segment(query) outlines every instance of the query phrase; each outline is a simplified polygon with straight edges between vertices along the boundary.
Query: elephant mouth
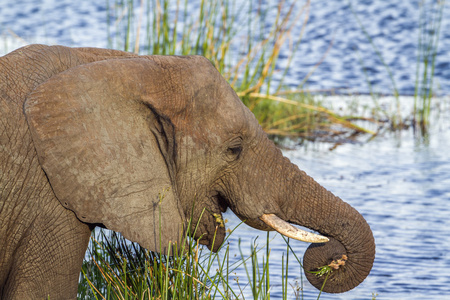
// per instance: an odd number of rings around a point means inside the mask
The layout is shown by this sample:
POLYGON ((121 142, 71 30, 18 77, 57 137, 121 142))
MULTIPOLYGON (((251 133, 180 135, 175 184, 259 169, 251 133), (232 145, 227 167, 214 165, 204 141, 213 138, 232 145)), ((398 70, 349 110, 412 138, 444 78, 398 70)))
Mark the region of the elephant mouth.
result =
POLYGON ((211 198, 213 198, 217 204, 218 211, 219 211, 222 213, 226 211, 229 206, 228 206, 226 198, 221 192, 217 191, 211 195, 211 198))
POLYGON ((213 191, 207 193, 205 198, 208 204, 204 206, 198 206, 198 208, 193 210, 194 214, 192 217, 194 221, 188 221, 190 225, 190 231, 189 235, 199 242, 199 244, 205 245, 209 249, 215 252, 219 250, 225 238, 226 233, 225 228, 225 222, 223 218, 222 213, 226 211, 228 207, 226 200, 219 192, 213 191))

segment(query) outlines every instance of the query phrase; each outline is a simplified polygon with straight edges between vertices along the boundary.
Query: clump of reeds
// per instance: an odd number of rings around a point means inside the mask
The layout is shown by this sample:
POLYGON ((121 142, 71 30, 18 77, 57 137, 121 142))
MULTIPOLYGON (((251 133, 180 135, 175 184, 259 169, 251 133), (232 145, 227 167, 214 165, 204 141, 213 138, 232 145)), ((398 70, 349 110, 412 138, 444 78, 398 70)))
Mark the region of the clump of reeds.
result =
POLYGON ((252 111, 265 131, 273 135, 294 137, 313 138, 318 131, 336 134, 331 128, 337 124, 348 131, 371 132, 355 125, 346 118, 323 108, 303 87, 304 79, 299 77, 299 87, 294 91, 289 91, 284 84, 293 56, 297 53, 309 15, 310 1, 280 0, 275 7, 268 5, 264 6, 261 1, 253 1, 240 2, 233 0, 190 1, 184 0, 142 0, 136 6, 133 0, 115 1, 109 4, 108 21, 108 39, 110 47, 143 54, 168 55, 203 55, 211 61, 235 90, 243 101, 252 111), (282 63, 278 60, 281 49, 289 55, 282 63), (296 36, 292 35, 294 28, 301 33, 296 36))

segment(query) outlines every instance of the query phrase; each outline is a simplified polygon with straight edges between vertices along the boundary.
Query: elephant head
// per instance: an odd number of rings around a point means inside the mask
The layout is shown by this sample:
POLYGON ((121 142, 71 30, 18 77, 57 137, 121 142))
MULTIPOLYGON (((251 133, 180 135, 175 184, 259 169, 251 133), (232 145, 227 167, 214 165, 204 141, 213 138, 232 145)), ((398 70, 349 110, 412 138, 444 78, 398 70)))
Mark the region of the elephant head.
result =
POLYGON ((336 269, 328 279, 324 291, 334 293, 350 290, 364 280, 369 273, 374 260, 375 246, 371 230, 365 220, 355 209, 330 193, 290 162, 267 137, 250 111, 245 107, 232 89, 207 59, 201 57, 141 56, 99 61, 71 68, 54 76, 37 87, 27 98, 24 110, 40 163, 47 176, 55 195, 63 206, 73 211, 79 220, 86 223, 101 224, 154 251, 167 252, 169 243, 180 243, 189 225, 198 227, 190 233, 201 243, 216 251, 224 239, 225 229, 220 220, 222 212, 229 208, 250 226, 264 230, 275 229, 288 235, 283 228, 289 223, 309 227, 326 237, 318 240, 324 242, 309 247, 305 254, 304 265, 308 280, 319 289, 324 279, 308 272, 329 264, 336 269))

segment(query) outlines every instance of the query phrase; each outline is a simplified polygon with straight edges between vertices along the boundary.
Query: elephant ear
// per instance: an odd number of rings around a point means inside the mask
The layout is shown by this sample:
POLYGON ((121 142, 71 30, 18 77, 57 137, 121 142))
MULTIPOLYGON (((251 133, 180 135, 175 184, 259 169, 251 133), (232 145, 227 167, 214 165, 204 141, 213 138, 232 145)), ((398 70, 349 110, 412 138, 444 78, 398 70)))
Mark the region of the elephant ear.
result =
POLYGON ((120 232, 131 241, 136 241, 149 250, 166 253, 169 242, 182 242, 184 217, 173 182, 173 174, 175 155, 174 128, 172 122, 157 108, 168 99, 166 90, 170 81, 159 65, 147 59, 137 58, 132 59, 108 60, 79 66, 58 74, 36 88, 26 101, 24 109, 40 163, 46 173, 56 196, 63 206, 73 211, 80 220, 87 223, 100 223, 109 229, 120 232))

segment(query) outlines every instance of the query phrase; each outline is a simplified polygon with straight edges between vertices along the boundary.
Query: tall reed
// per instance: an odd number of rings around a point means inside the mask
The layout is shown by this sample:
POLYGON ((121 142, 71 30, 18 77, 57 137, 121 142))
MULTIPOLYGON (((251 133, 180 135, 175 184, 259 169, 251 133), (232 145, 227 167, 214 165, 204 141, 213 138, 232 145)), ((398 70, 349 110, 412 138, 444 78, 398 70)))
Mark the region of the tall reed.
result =
POLYGON ((430 1, 422 0, 420 3, 420 12, 418 34, 418 42, 415 89, 414 98, 414 124, 417 124, 423 133, 427 131, 433 94, 433 83, 436 60, 438 49, 439 39, 443 13, 445 4, 445 0, 437 1, 430 1))

